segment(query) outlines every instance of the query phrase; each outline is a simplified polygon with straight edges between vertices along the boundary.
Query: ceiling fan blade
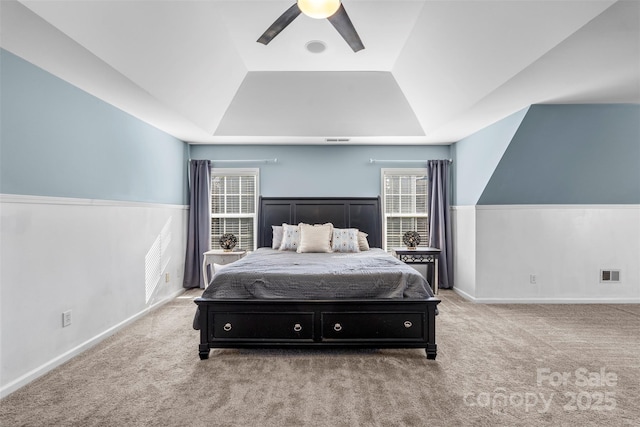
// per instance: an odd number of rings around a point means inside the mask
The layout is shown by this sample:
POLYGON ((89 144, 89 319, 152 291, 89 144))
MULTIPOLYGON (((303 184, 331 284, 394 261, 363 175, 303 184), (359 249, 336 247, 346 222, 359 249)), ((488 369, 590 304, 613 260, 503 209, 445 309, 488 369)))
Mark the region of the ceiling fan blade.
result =
POLYGON ((349 17, 342 4, 341 4, 337 12, 331 16, 327 18, 353 50, 355 53, 365 48, 349 17))
POLYGON ((266 45, 285 28, 301 13, 301 11, 296 3, 285 11, 264 33, 257 41, 258 42, 266 45))

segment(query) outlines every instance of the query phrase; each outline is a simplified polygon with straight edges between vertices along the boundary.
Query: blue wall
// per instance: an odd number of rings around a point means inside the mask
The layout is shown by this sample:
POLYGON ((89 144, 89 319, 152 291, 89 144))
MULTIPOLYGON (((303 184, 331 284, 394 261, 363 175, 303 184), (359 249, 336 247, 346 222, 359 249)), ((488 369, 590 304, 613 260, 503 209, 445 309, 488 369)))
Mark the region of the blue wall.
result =
POLYGON ((1 110, 0 192, 8 194, 35 195, 176 204, 185 204, 187 199, 186 184, 188 147, 185 143, 131 116, 4 50, 0 50, 1 82, 2 95, 1 110))
POLYGON ((455 205, 476 205, 494 171, 528 111, 529 106, 480 131, 452 145, 452 151, 454 175, 454 183, 453 200, 455 205))
POLYGON ((617 104, 613 105, 535 105, 530 108, 478 201, 478 205, 524 204, 640 204, 640 105, 617 104))
POLYGON ((213 167, 260 167, 260 177, 261 195, 272 197, 321 197, 325 196, 358 197, 375 197, 381 195, 381 168, 427 167, 423 162, 407 163, 370 163, 368 159, 399 160, 414 159, 418 160, 443 159, 451 157, 449 146, 360 146, 356 145, 348 146, 329 145, 325 146, 309 145, 221 145, 191 145, 191 159, 213 159, 213 167), (258 159, 271 159, 277 157, 278 163, 259 164, 223 163, 216 164, 215 159, 233 160, 258 159))
POLYGON ((0 193, 178 204, 187 204, 186 177, 187 158, 214 160, 214 167, 260 167, 261 194, 267 196, 376 196, 380 194, 380 169, 384 167, 424 167, 423 163, 369 163, 370 158, 393 160, 454 158, 455 178, 454 204, 640 204, 640 105, 536 105, 515 114, 455 144, 452 150, 449 146, 229 145, 188 145, 63 81, 4 50, 0 50, 1 70, 0 193), (251 159, 279 158, 276 164, 216 164, 214 159, 251 159))

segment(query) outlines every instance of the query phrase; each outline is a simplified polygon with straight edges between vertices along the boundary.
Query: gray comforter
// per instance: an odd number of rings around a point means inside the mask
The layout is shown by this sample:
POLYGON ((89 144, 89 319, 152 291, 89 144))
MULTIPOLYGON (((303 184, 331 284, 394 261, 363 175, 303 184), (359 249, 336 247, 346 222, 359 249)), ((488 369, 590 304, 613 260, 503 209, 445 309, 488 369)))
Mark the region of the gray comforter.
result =
POLYGON ((420 273, 381 249, 373 249, 369 251, 356 253, 300 253, 261 248, 242 259, 226 266, 215 274, 212 284, 203 292, 202 297, 209 299, 285 298, 292 299, 351 299, 374 298, 426 298, 433 295, 428 283, 420 273))

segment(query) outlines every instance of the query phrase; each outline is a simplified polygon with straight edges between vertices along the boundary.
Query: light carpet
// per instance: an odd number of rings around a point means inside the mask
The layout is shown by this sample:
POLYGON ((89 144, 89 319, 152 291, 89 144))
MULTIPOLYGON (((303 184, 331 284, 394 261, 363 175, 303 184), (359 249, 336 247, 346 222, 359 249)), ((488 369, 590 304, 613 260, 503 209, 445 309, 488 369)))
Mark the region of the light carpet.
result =
POLYGON ((202 291, 192 290, 141 319, 87 351, 0 401, 0 426, 516 426, 639 426, 640 422, 640 305, 488 305, 470 303, 451 291, 442 290, 437 321, 438 359, 428 361, 423 350, 411 349, 373 350, 212 350, 209 360, 201 361, 198 356, 199 332, 190 328, 196 307, 192 300, 202 291))

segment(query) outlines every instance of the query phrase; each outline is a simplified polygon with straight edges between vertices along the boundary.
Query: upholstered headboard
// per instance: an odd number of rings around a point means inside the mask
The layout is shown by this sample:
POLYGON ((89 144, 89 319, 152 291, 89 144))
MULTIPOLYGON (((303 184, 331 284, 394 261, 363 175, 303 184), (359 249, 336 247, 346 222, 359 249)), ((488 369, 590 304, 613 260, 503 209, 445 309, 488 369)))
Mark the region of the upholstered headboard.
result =
POLYGON ((312 224, 320 224, 330 222, 337 228, 356 228, 368 234, 368 240, 370 247, 382 247, 382 230, 380 198, 289 198, 261 197, 258 216, 258 247, 271 247, 272 241, 272 225, 307 223, 312 224))

